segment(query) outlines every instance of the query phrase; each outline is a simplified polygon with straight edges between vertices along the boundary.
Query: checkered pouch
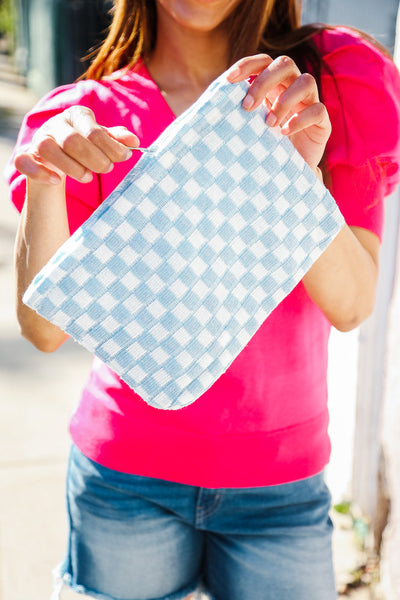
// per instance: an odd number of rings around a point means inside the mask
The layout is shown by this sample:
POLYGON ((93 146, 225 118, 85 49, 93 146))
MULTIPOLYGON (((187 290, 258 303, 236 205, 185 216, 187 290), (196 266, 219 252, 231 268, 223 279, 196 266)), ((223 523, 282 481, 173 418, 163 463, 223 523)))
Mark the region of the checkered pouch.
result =
POLYGON ((271 312, 295 286, 344 225, 343 218, 330 194, 286 138, 265 125, 266 107, 248 113, 240 107, 249 83, 229 84, 224 73, 209 87, 196 103, 166 129, 117 188, 57 252, 35 278, 24 296, 24 302, 48 320, 57 325, 107 364, 150 405, 164 409, 177 409, 190 404, 205 392, 227 369, 271 312))

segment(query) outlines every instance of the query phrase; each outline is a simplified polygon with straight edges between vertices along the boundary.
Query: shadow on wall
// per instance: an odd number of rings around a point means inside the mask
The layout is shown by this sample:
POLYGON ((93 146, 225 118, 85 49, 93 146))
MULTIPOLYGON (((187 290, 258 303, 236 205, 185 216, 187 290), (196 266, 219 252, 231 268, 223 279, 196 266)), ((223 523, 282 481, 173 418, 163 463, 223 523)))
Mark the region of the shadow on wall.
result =
POLYGON ((398 0, 380 0, 379 3, 374 0, 363 0, 363 2, 353 2, 346 0, 303 0, 303 22, 324 22, 332 24, 340 24, 353 26, 366 32, 374 37, 392 53, 394 49, 395 36, 396 32, 396 17, 399 4, 398 0))

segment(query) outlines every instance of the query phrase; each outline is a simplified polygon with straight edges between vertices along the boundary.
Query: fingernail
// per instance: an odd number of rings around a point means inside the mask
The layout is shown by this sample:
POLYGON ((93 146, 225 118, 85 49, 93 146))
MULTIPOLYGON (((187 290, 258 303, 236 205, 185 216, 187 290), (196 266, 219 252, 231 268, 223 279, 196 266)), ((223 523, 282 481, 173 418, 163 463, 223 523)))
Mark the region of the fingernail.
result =
POLYGON ((277 123, 278 120, 275 114, 274 113, 270 111, 267 116, 266 121, 266 122, 270 127, 274 127, 277 123))
POLYGON ((228 75, 228 79, 230 80, 235 79, 240 76, 240 69, 236 68, 229 72, 228 75))
POLYGON ((91 172, 87 172, 81 177, 81 181, 84 183, 87 183, 91 181, 93 176, 91 172))
POLYGON ((245 110, 249 110, 254 104, 254 98, 250 95, 248 93, 244 99, 242 105, 242 106, 245 110))

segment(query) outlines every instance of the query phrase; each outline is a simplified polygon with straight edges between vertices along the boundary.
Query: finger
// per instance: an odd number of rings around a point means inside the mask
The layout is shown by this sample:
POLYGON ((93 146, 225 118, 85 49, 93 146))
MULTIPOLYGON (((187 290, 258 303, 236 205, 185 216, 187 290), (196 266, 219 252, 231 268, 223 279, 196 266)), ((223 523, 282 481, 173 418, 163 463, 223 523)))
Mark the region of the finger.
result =
MULTIPOLYGON (((105 154, 88 140, 70 124, 69 108, 62 113, 48 120, 35 134, 32 141, 31 152, 39 157, 45 162, 59 170, 78 180, 85 181, 89 179, 86 171, 109 172, 114 165, 105 154)), ((82 107, 74 107, 79 109, 82 107)))
POLYGON ((294 61, 290 57, 282 56, 276 59, 255 78, 251 85, 242 105, 247 110, 252 110, 258 107, 269 93, 279 86, 289 87, 301 74, 301 73, 294 61))
POLYGON ((253 75, 257 75, 269 66, 274 60, 267 54, 258 54, 256 55, 241 59, 231 67, 228 73, 227 78, 231 83, 241 81, 246 79, 253 75))
MULTIPOLYGON (((82 160, 85 150, 85 146, 88 146, 88 141, 80 139, 75 141, 77 134, 71 129, 72 133, 63 140, 57 140, 45 134, 41 139, 35 140, 35 147, 32 154, 36 154, 38 160, 54 167, 54 170, 69 176, 83 183, 86 183, 92 180, 92 171, 101 172, 96 170, 100 167, 97 160, 91 164, 92 157, 89 156, 82 160), (80 158, 74 159, 74 153, 80 158), (79 152, 76 148, 79 147, 79 152)), ((112 165, 106 158, 107 162, 103 161, 103 165, 108 165, 108 171, 112 165)), ((86 153, 90 153, 88 148, 86 153)))
POLYGON ((89 152, 88 159, 92 165, 94 161, 98 162, 98 169, 92 168, 95 172, 108 172, 112 163, 124 161, 131 157, 131 152, 122 144, 111 135, 108 132, 106 128, 97 124, 93 112, 89 108, 77 106, 68 109, 68 121, 72 128, 76 131, 94 147, 91 148, 85 143, 85 150, 89 152))
POLYGON ((320 103, 315 103, 298 113, 294 114, 284 125, 281 130, 283 134, 289 136, 307 129, 309 137, 316 143, 322 144, 326 142, 330 135, 331 131, 331 124, 327 110, 324 104, 320 103))
POLYGON ((17 170, 22 174, 40 183, 51 185, 57 185, 62 184, 63 178, 45 165, 31 154, 26 152, 24 152, 17 155, 14 160, 14 164, 17 170))
POLYGON ((267 123, 271 126, 284 124, 294 112, 299 112, 299 108, 314 104, 319 102, 319 95, 316 82, 312 75, 305 73, 296 78, 292 84, 286 88, 277 96, 272 105, 269 113, 267 117, 267 123))

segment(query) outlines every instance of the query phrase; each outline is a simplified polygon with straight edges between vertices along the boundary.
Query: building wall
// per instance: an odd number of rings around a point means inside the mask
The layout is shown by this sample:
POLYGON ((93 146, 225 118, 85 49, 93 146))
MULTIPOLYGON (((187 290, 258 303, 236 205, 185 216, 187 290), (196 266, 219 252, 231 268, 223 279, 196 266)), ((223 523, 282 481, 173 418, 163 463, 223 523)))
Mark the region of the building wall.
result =
POLYGON ((332 24, 342 24, 354 26, 367 32, 372 35, 392 52, 394 47, 395 34, 396 28, 396 17, 398 4, 398 0, 380 0, 378 4, 375 0, 303 0, 303 20, 307 22, 324 22, 332 24))

